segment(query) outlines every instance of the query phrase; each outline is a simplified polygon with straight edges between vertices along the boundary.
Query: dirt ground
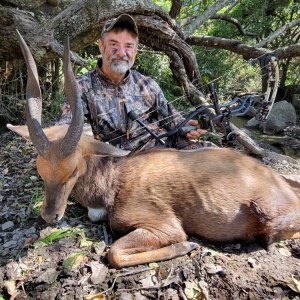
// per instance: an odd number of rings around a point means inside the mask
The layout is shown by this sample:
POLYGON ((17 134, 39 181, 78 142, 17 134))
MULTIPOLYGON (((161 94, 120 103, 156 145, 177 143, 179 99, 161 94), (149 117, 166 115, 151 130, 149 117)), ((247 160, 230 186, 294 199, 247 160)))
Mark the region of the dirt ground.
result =
MULTIPOLYGON (((173 299, 273 299, 300 299, 300 240, 289 240, 274 244, 267 250, 257 243, 214 244, 191 237, 192 241, 199 243, 199 249, 183 257, 172 260, 118 270, 113 269, 107 264, 106 255, 110 245, 117 237, 105 223, 92 223, 88 220, 86 210, 71 201, 63 221, 53 226, 47 225, 39 215, 43 186, 36 172, 34 160, 36 154, 34 149, 12 133, 1 133, 0 158, 0 300, 7 299, 95 299, 173 299)), ((289 171, 299 172, 298 166, 289 171)))

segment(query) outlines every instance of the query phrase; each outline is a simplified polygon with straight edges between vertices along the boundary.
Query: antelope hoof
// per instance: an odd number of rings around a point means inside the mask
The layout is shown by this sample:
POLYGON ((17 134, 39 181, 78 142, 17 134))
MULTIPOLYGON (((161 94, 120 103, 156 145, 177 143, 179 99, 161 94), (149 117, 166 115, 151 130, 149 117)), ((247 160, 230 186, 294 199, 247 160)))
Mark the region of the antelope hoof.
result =
POLYGON ((187 254, 193 250, 194 250, 200 247, 199 246, 197 243, 185 241, 186 242, 177 243, 172 245, 174 246, 176 255, 174 256, 182 256, 187 254))

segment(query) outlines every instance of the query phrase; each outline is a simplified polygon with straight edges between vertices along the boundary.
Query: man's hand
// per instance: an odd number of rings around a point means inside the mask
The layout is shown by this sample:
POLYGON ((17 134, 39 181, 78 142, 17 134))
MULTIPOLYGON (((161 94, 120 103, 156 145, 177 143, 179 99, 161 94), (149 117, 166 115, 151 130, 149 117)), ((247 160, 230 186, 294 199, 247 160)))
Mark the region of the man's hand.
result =
MULTIPOLYGON (((203 129, 199 129, 201 128, 194 130, 193 130, 189 132, 186 134, 186 138, 190 140, 197 140, 199 139, 201 135, 205 134, 207 131, 203 129)), ((199 124, 197 120, 189 120, 187 124, 191 126, 198 126, 199 124)))

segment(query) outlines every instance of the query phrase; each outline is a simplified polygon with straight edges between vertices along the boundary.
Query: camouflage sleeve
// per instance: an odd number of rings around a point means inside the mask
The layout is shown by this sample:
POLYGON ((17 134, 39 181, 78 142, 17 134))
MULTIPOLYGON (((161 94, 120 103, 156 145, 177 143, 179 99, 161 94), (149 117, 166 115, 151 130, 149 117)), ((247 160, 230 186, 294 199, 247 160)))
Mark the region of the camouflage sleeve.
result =
POLYGON ((155 91, 156 96, 156 100, 155 103, 158 115, 158 119, 160 122, 160 126, 164 127, 165 129, 169 130, 184 120, 184 119, 180 113, 176 110, 172 104, 167 101, 162 91, 158 85, 154 80, 153 82, 153 87, 155 91))
MULTIPOLYGON (((85 75, 82 76, 78 77, 77 76, 76 80, 80 94, 81 94, 82 103, 84 116, 88 116, 89 112, 87 104, 87 91, 89 90, 89 86, 88 81, 85 75)), ((61 107, 60 114, 58 118, 58 120, 55 124, 57 125, 68 124, 71 124, 72 114, 69 102, 67 98, 65 98, 64 101, 63 105, 61 107)))

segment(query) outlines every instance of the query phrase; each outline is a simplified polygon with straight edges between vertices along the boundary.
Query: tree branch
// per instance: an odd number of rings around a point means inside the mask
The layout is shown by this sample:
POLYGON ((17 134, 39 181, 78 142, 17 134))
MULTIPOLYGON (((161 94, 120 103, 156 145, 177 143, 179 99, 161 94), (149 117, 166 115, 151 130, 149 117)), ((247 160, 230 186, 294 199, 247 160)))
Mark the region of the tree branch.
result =
POLYGON ((277 55, 279 59, 289 58, 298 57, 300 56, 300 44, 298 43, 296 44, 284 47, 278 48, 274 51, 276 55, 277 55))
POLYGON ((170 49, 169 48, 166 52, 170 59, 170 67, 172 71, 174 78, 180 83, 184 90, 190 103, 194 106, 207 103, 207 102, 204 96, 200 91, 202 88, 201 86, 197 86, 197 87, 189 81, 186 73, 184 65, 181 58, 180 57, 176 52, 170 49))
POLYGON ((280 59, 290 58, 300 56, 300 43, 296 44, 276 49, 277 50, 272 50, 265 48, 258 48, 254 46, 249 46, 238 40, 235 40, 217 37, 203 36, 199 36, 197 37, 190 37, 186 39, 186 42, 191 45, 196 45, 201 46, 218 49, 224 49, 235 53, 243 56, 243 58, 247 60, 250 59, 254 59, 258 58, 263 55, 269 53, 273 53, 280 59))
POLYGON ((240 2, 238 1, 233 3, 227 8, 226 9, 224 12, 226 14, 227 14, 240 2))
POLYGON ((238 20, 229 16, 225 14, 215 14, 209 19, 218 19, 223 20, 232 24, 235 25, 239 32, 243 35, 247 36, 251 36, 258 37, 258 34, 254 33, 246 32, 238 20))
POLYGON ((250 59, 257 58, 263 55, 273 51, 263 48, 258 48, 251 46, 249 46, 238 40, 235 40, 217 37, 204 36, 200 36, 196 37, 194 36, 186 39, 186 42, 191 45, 196 45, 201 46, 218 49, 224 49, 235 53, 243 56, 243 58, 247 60, 250 59))
POLYGON ((263 158, 267 158, 272 159, 278 161, 286 161, 294 165, 298 165, 298 164, 297 160, 285 155, 279 154, 269 150, 261 148, 258 144, 253 141, 247 134, 234 125, 234 124, 230 123, 230 127, 232 131, 236 134, 238 142, 251 152, 251 153, 263 158))
POLYGON ((172 5, 169 13, 170 17, 174 19, 179 15, 182 5, 182 4, 181 0, 172 0, 172 5))
POLYGON ((196 17, 195 21, 188 26, 185 30, 185 36, 189 36, 199 27, 203 24, 211 17, 216 14, 216 12, 225 7, 228 5, 231 5, 240 1, 241 0, 220 0, 215 3, 215 4, 211 6, 207 9, 201 14, 196 17))
POLYGON ((201 92, 196 94, 191 92, 193 88, 199 87, 203 89, 203 86, 200 73, 197 67, 197 61, 194 53, 191 48, 176 32, 171 29, 165 21, 154 16, 146 18, 143 16, 137 16, 136 14, 135 19, 140 29, 141 28, 147 28, 147 30, 140 31, 140 40, 143 44, 148 45, 155 50, 163 51, 171 58, 171 65, 174 75, 178 72, 176 78, 180 83, 189 95, 194 94, 189 99, 193 105, 199 104, 205 102, 204 96, 201 92))
POLYGON ((297 19, 293 21, 289 23, 288 23, 283 26, 279 28, 274 32, 271 34, 266 38, 260 42, 255 45, 255 47, 259 48, 260 47, 264 47, 269 43, 280 35, 289 30, 293 27, 299 25, 300 23, 300 19, 297 19))

